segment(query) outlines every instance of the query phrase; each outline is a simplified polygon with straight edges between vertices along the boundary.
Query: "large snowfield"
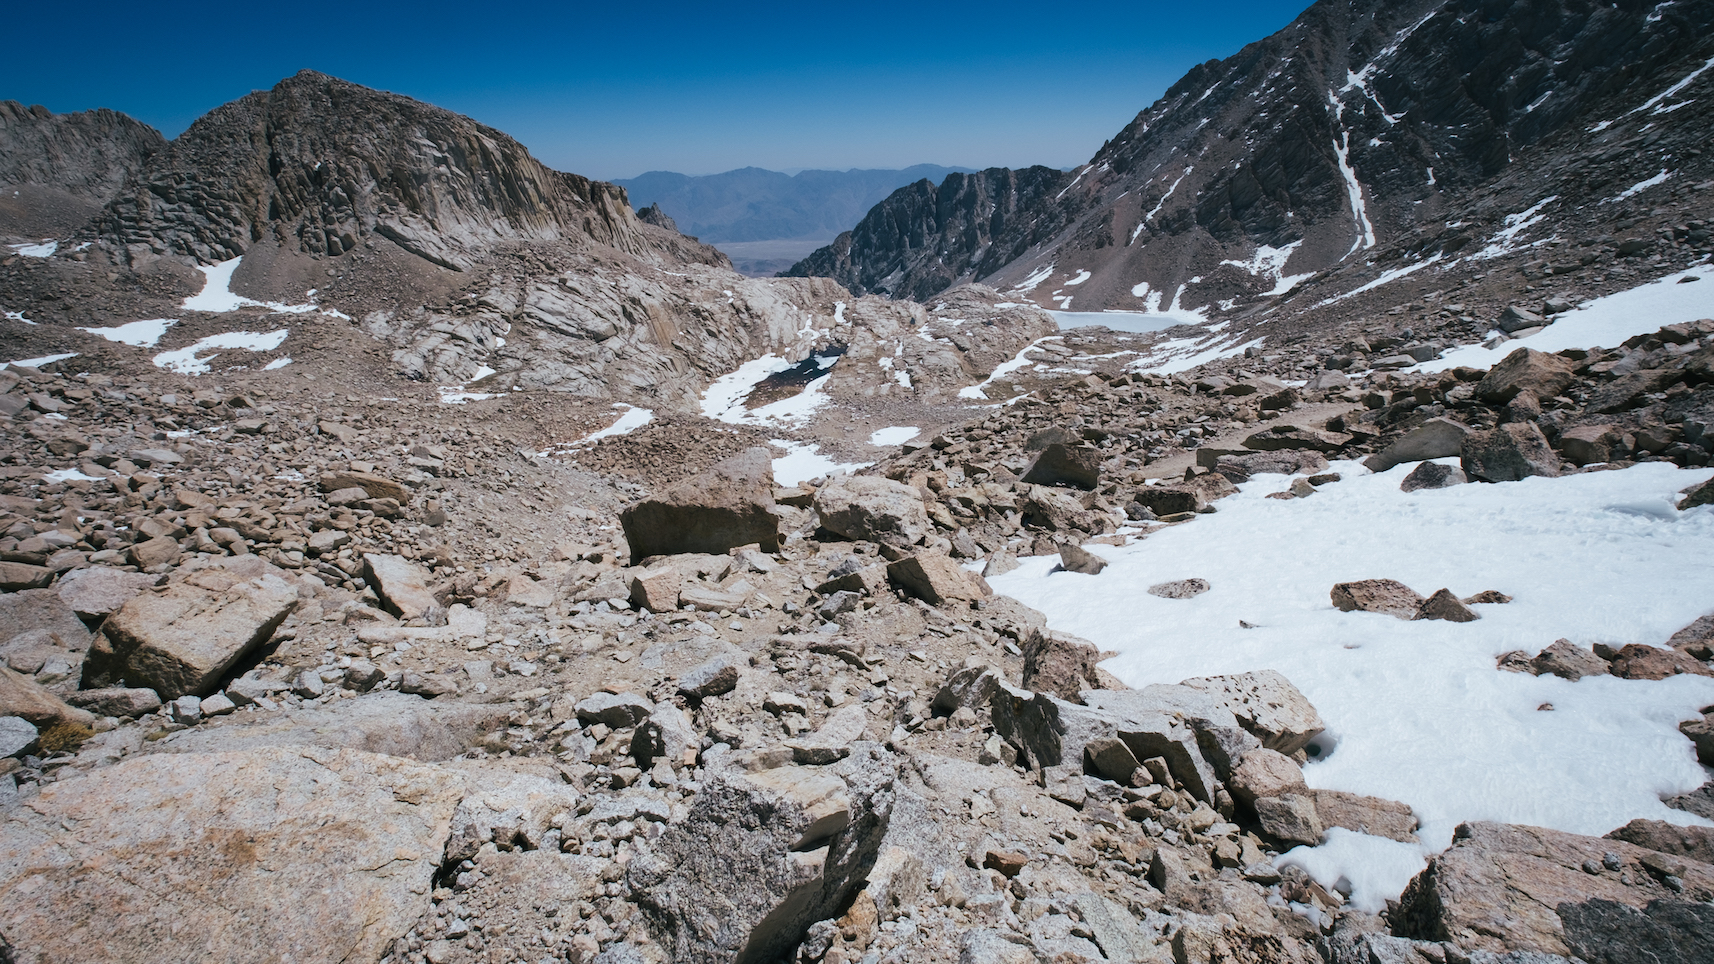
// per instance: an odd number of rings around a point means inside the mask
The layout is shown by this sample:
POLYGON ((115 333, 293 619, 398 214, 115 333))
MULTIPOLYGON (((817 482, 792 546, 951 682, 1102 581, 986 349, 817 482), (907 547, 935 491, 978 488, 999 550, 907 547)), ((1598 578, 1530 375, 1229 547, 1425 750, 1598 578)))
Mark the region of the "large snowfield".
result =
POLYGON ((1705 821, 1664 805, 1659 797, 1695 790, 1706 778, 1676 725, 1714 702, 1714 678, 1687 676, 1652 682, 1595 677, 1574 681, 1499 671, 1495 658, 1514 649, 1534 654, 1554 642, 1664 645, 1667 637, 1714 607, 1714 506, 1677 512, 1678 491, 1714 474, 1655 462, 1620 470, 1403 493, 1398 486, 1414 463, 1374 475, 1353 461, 1333 465, 1345 478, 1301 499, 1266 499, 1290 483, 1284 475, 1261 475, 1193 523, 1167 528, 1123 548, 1090 546, 1112 564, 1098 576, 1056 571, 1057 557, 1037 557, 991 582, 994 588, 1044 612, 1052 628, 1084 637, 1119 654, 1102 665, 1133 687, 1263 669, 1280 670, 1314 703, 1329 728, 1321 742, 1332 750, 1304 770, 1309 785, 1405 801, 1422 820, 1420 847, 1335 829, 1319 848, 1298 848, 1286 857, 1331 887, 1345 878, 1359 907, 1377 911, 1449 843, 1459 822, 1492 819, 1599 836, 1639 816, 1685 824, 1705 821), (1335 611, 1328 595, 1335 582, 1394 578, 1427 595, 1445 586, 1462 597, 1493 588, 1516 597, 1511 604, 1476 606, 1477 622, 1403 621, 1388 615, 1335 611), (1208 578, 1213 589, 1187 601, 1147 595, 1149 585, 1190 577, 1208 578))

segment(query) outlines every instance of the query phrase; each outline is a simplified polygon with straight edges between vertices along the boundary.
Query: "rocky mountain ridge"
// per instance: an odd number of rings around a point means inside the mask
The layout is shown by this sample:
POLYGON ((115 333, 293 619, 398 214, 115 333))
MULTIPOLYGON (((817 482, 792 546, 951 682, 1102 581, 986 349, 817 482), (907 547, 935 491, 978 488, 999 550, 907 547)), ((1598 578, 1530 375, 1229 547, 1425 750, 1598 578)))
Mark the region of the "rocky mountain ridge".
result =
MULTIPOLYGON (((1319 301, 1353 287, 1365 264, 1410 252, 1407 261, 1471 254, 1472 228, 1488 233, 1506 228, 1497 216, 1472 225, 1470 216, 1497 202, 1519 213, 1553 192, 1514 194, 1501 189, 1509 171, 1525 182, 1544 166, 1613 167, 1600 181, 1619 187, 1668 170, 1693 183, 1709 174, 1691 131, 1700 123, 1661 99, 1696 110, 1691 93, 1709 55, 1705 39, 1714 10, 1706 4, 1585 4, 1543 0, 1494 6, 1445 2, 1382 4, 1316 3, 1289 27, 1227 59, 1195 67, 1048 197, 1006 196, 1021 212, 1008 229, 986 238, 955 225, 944 231, 912 190, 894 193, 845 239, 805 261, 790 273, 829 273, 857 291, 879 290, 920 299, 941 284, 980 279, 1050 308, 1160 310, 1168 306, 1241 318, 1266 312, 1278 295, 1295 287, 1319 301), (1618 127, 1671 142, 1669 162, 1619 149, 1618 127)), ((1550 198, 1550 211, 1621 218, 1585 182, 1550 198)), ((1466 274, 1482 273, 1484 265, 1467 261, 1466 274)))
POLYGON ((65 234, 77 229, 118 193, 128 179, 167 144, 159 132, 118 112, 102 109, 58 116, 39 106, 28 107, 13 100, 0 103, 0 200, 0 234, 38 238, 65 234))

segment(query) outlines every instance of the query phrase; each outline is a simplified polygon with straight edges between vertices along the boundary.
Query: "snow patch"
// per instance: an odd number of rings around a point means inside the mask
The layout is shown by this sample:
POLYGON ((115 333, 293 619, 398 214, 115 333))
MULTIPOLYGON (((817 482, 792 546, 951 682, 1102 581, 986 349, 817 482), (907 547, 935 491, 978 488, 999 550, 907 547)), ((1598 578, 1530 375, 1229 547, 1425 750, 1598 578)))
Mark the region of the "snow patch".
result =
POLYGON ((1193 172, 1193 167, 1187 166, 1182 174, 1178 177, 1160 200, 1144 217, 1145 222, 1152 220, 1157 216, 1185 178, 1193 172))
POLYGON ((262 367, 264 371, 269 371, 281 369, 292 363, 292 360, 288 355, 271 361, 262 367))
POLYGON ((1284 268, 1295 251, 1303 243, 1300 239, 1279 248, 1263 245, 1258 246, 1254 255, 1248 261, 1224 260, 1220 264, 1238 267, 1257 277, 1271 277, 1276 283, 1273 289, 1262 295, 1266 297, 1286 294, 1299 284, 1314 276, 1313 272, 1289 276, 1284 275, 1284 268))
POLYGON ((1056 264, 1050 263, 1031 272, 1022 282, 1010 289, 1015 292, 1028 292, 1032 291, 1049 278, 1055 270, 1056 264))
POLYGON ((112 327, 84 327, 76 329, 104 338, 109 341, 136 347, 154 347, 169 327, 178 324, 176 319, 150 319, 136 321, 112 327))
POLYGON ((98 477, 87 475, 77 469, 64 469, 45 473, 43 477, 47 483, 57 483, 71 481, 99 481, 98 477))
POLYGON ((1604 200, 1602 204, 1623 201, 1647 189, 1663 183, 1671 177, 1673 173, 1663 168, 1658 174, 1633 185, 1615 197, 1604 200))
POLYGON ((1707 287, 1714 284, 1714 268, 1703 266, 1670 274, 1646 284, 1589 301, 1555 317, 1554 323, 1526 338, 1506 341, 1492 348, 1470 345, 1446 350, 1441 357, 1412 367, 1433 373, 1460 366, 1488 369, 1521 346, 1549 353, 1575 348, 1614 347, 1633 336, 1655 332, 1664 325, 1696 321, 1714 313, 1714 293, 1707 287), (1684 278, 1699 278, 1697 283, 1679 283, 1684 278))
POLYGON ((1291 856, 1325 884, 1347 876, 1358 907, 1373 912, 1397 892, 1425 857, 1448 846, 1457 823, 1474 819, 1520 823, 1598 836, 1639 816, 1682 824, 1707 822, 1663 805, 1660 795, 1692 791, 1706 778, 1676 725, 1714 700, 1714 679, 1687 675, 1652 682, 1593 676, 1577 681, 1497 671, 1496 656, 1519 648, 1533 653, 1559 636, 1581 645, 1658 644, 1706 610, 1705 587, 1714 583, 1714 507, 1676 512, 1677 491, 1714 474, 1660 463, 1560 478, 1402 493, 1398 485, 1414 464, 1372 475, 1353 461, 1334 465, 1346 478, 1309 498, 1281 502, 1264 497, 1289 485, 1287 476, 1261 475, 1220 503, 1220 512, 1124 548, 1090 547, 1111 564, 1098 578, 1052 574, 1053 557, 1027 558, 1017 571, 991 579, 996 589, 1046 613, 1050 626, 1120 653, 1103 666, 1132 686, 1264 669, 1281 671, 1317 707, 1338 746, 1303 772, 1310 786, 1378 796, 1408 803, 1422 820, 1417 857, 1386 842, 1331 833, 1326 844, 1291 856), (1510 605, 1478 607, 1478 622, 1401 621, 1382 614, 1338 613, 1327 601, 1333 583, 1383 575, 1427 592, 1447 585, 1460 595, 1494 587, 1517 597, 1510 605), (1142 586, 1192 575, 1208 578, 1215 588, 1193 600, 1160 600, 1137 591, 1142 586), (1644 597, 1652 603, 1639 609, 1622 601, 1644 597))
POLYGON ((1349 292, 1326 299, 1316 304, 1316 308, 1324 307, 1369 291, 1414 273, 1441 260, 1442 255, 1438 253, 1427 259, 1399 268, 1389 270, 1367 283, 1349 292))
POLYGON ((1335 124, 1339 126, 1341 138, 1333 143, 1339 169, 1345 184, 1348 197, 1358 228, 1358 235, 1346 257, 1360 249, 1373 248, 1377 243, 1374 228, 1368 217, 1362 187, 1349 161, 1350 135, 1343 125, 1342 118, 1344 107, 1335 92, 1329 91, 1329 99, 1335 113, 1335 124))
POLYGON ((1075 286, 1083 284, 1092 277, 1091 271, 1079 269, 1076 276, 1064 282, 1065 286, 1075 286))
POLYGON ((51 257, 57 250, 59 242, 50 240, 35 244, 28 243, 8 245, 18 254, 29 257, 42 258, 51 257))
POLYGON ((184 348, 160 353, 153 357, 152 362, 157 367, 189 375, 200 375, 210 371, 210 364, 221 350, 240 349, 256 352, 271 351, 279 347, 290 333, 286 328, 264 333, 241 331, 223 333, 206 337, 184 348))
POLYGON ((1521 233, 1546 219, 1546 215, 1540 213, 1551 203, 1558 200, 1558 195, 1546 198, 1522 212, 1506 216, 1504 220, 1505 226, 1491 237, 1488 244, 1483 250, 1471 256, 1475 259, 1484 260, 1495 258, 1508 253, 1518 247, 1517 239, 1521 233))
POLYGON ((1 367, 7 366, 37 368, 55 362, 77 357, 77 353, 61 353, 33 358, 15 360, 4 363, 1 367))
POLYGON ((785 449, 788 454, 772 459, 774 480, 777 485, 788 487, 830 474, 845 473, 867 467, 870 463, 840 463, 829 457, 820 453, 819 446, 809 443, 802 443, 779 439, 770 439, 770 443, 785 449))
POLYGON ((881 447, 886 447, 900 445, 916 437, 920 432, 919 427, 901 426, 894 426, 877 430, 870 435, 869 444, 881 447))
POLYGON ((989 399, 984 389, 1003 376, 1031 364, 1027 355, 1047 340, 1063 339, 1061 335, 1050 335, 1037 339, 1019 351, 1012 359, 997 366, 983 382, 960 389, 957 396, 963 399, 978 400, 989 399))
POLYGON ((619 417, 610 425, 567 444, 564 448, 579 447, 593 444, 603 439, 627 435, 652 421, 654 413, 649 409, 636 407, 623 403, 614 403, 613 408, 621 413, 619 417))
POLYGON ((182 305, 183 309, 215 313, 226 313, 248 306, 264 307, 278 313, 303 314, 318 311, 344 318, 343 314, 312 304, 292 305, 254 300, 234 293, 230 290, 232 277, 242 262, 241 256, 213 265, 198 265, 196 269, 205 275, 205 285, 199 293, 186 299, 182 305))

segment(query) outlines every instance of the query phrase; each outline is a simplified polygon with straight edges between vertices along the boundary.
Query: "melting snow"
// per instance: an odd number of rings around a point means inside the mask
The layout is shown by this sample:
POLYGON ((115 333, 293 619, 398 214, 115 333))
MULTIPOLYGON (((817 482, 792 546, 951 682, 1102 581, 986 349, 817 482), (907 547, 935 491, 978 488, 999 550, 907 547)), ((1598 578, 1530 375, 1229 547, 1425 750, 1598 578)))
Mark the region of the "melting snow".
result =
POLYGON ((1546 206, 1559 199, 1556 195, 1546 198, 1522 212, 1506 216, 1505 226, 1491 237, 1488 245, 1481 251, 1471 257, 1478 259, 1490 259, 1501 256, 1515 249, 1518 236, 1524 231, 1545 220, 1547 216, 1540 213, 1546 206))
POLYGON ((605 428, 598 430, 570 443, 566 447, 578 447, 595 443, 603 439, 626 435, 649 423, 652 419, 654 414, 652 410, 636 407, 623 403, 616 403, 612 407, 621 413, 614 423, 605 428))
POLYGON ((285 367, 291 363, 292 359, 288 356, 275 359, 263 366, 263 370, 268 371, 277 370, 285 367))
POLYGON ((1554 316, 1554 322, 1531 337, 1506 341, 1493 348, 1471 345, 1446 350, 1440 358, 1413 367, 1432 372, 1463 366, 1488 369, 1521 346, 1549 353, 1575 348, 1614 347, 1634 335, 1652 333, 1664 325, 1694 321, 1714 315, 1714 268, 1704 266, 1669 274, 1655 281, 1583 303, 1571 311, 1554 316), (1684 278, 1698 278, 1696 283, 1679 283, 1684 278))
POLYGON ((223 333, 203 338, 187 347, 157 354, 152 359, 154 366, 189 375, 198 375, 210 372, 210 364, 220 349, 243 349, 256 352, 275 350, 285 341, 289 333, 288 329, 279 329, 264 333, 243 331, 223 333))
POLYGON ((1022 282, 1010 289, 1016 292, 1027 292, 1032 291, 1051 276, 1057 264, 1050 263, 1031 272, 1022 282))
POLYGON ((1163 208, 1165 204, 1173 195, 1178 187, 1187 176, 1193 172, 1193 167, 1186 167, 1183 173, 1178 177, 1156 205, 1144 217, 1145 222, 1154 219, 1163 208))
POLYGON ((98 481, 98 477, 87 475, 77 469, 64 469, 45 473, 43 477, 47 483, 56 483, 70 481, 98 481))
POLYGON ((1673 173, 1663 168, 1657 175, 1635 184, 1615 197, 1607 199, 1601 203, 1617 202, 1625 200, 1649 188, 1663 183, 1671 177, 1673 173))
POLYGON ((178 323, 175 319, 150 319, 136 321, 113 327, 85 327, 76 329, 93 334, 113 342, 138 347, 154 347, 169 327, 178 323))
POLYGON ((1341 139, 1334 142, 1333 146, 1337 157, 1338 166, 1345 183, 1350 204, 1359 229, 1358 236, 1347 255, 1362 249, 1373 248, 1377 242, 1373 226, 1368 217, 1362 187, 1348 158, 1350 134, 1342 124, 1343 105, 1334 92, 1329 91, 1329 100, 1335 111, 1335 122, 1340 128, 1341 139))
POLYGON ((78 353, 61 353, 33 358, 16 360, 5 363, 3 367, 7 366, 36 368, 54 362, 76 357, 78 353))
POLYGON ((314 304, 291 305, 254 300, 234 293, 230 290, 231 280, 242 260, 242 256, 214 265, 198 265, 196 269, 205 275, 205 283, 201 292, 186 299, 182 305, 183 309, 215 313, 231 312, 246 306, 265 307, 279 313, 303 314, 318 311, 339 317, 347 317, 340 313, 314 304))
POLYGON ((771 438, 771 444, 784 448, 788 454, 772 459, 774 480, 777 485, 790 487, 826 475, 846 472, 867 467, 870 463, 840 463, 820 453, 818 445, 771 438))
POLYGON ((1243 269, 1253 276, 1274 278, 1276 285, 1271 291, 1265 292, 1263 296, 1274 296, 1286 294, 1298 284, 1312 277, 1313 272, 1289 276, 1284 275, 1284 268, 1295 250, 1303 243, 1299 239, 1279 249, 1262 244, 1249 261, 1225 260, 1220 263, 1243 269))
POLYGON ((1037 339, 1022 349, 1010 360, 996 367, 983 382, 959 390, 958 395, 962 399, 983 400, 989 398, 984 389, 1001 377, 1031 364, 1026 355, 1048 340, 1059 340, 1064 336, 1050 335, 1037 339))
POLYGON ((1074 277, 1064 282, 1065 286, 1072 286, 1081 285, 1092 277, 1091 271, 1080 269, 1074 277))
POLYGON ((916 437, 920 432, 919 427, 899 426, 880 429, 871 434, 869 441, 871 445, 884 447, 900 445, 916 437))
POLYGON ((37 244, 14 244, 9 246, 18 254, 29 257, 42 258, 51 257, 57 250, 59 242, 50 240, 37 244))
POLYGON ((22 311, 4 311, 3 315, 5 319, 17 321, 27 325, 35 326, 38 323, 28 319, 22 311))
POLYGON ((1402 493, 1397 486, 1414 464, 1374 475, 1353 462, 1334 466, 1346 479, 1308 498, 1281 502, 1264 497, 1289 485, 1285 476, 1262 476, 1219 504, 1222 511, 1124 548, 1089 547, 1112 563, 1099 577, 1052 572, 1052 557, 1026 559, 1017 571, 992 579, 994 588, 1044 612, 1053 628, 1085 637, 1120 654, 1104 666, 1132 686, 1264 669, 1277 669, 1302 690, 1327 722, 1329 753, 1303 770, 1309 785, 1402 800, 1422 818, 1420 847, 1335 831, 1323 845, 1287 855, 1327 885, 1347 876, 1357 907, 1374 912, 1398 892, 1465 820, 1499 820, 1599 836, 1637 816, 1683 824, 1706 822, 1661 804, 1660 795, 1694 790, 1705 776, 1675 725, 1714 700, 1714 679, 1686 675, 1656 682, 1593 677, 1576 681, 1499 672, 1494 659, 1508 650, 1537 651, 1561 636, 1581 645, 1659 644, 1706 609, 1705 588, 1714 583, 1714 506, 1676 512, 1677 491, 1714 473, 1653 463, 1616 471, 1402 493), (1477 623, 1408 622, 1378 614, 1337 612, 1327 599, 1334 582, 1385 576, 1427 593, 1446 585, 1459 595, 1492 588, 1516 595, 1510 605, 1481 606, 1477 623), (1209 579, 1215 588, 1193 600, 1160 600, 1139 591, 1146 585, 1193 575, 1209 579), (1627 606, 1624 600, 1647 597, 1648 607, 1627 606))
MULTIPOLYGON (((1686 88, 1714 65, 1714 57, 1711 57, 1702 65, 1678 82, 1627 113, 1635 113, 1654 108, 1663 101, 1675 95, 1686 88)), ((1659 113, 1664 111, 1655 111, 1659 113)))
POLYGON ((1428 259, 1387 271, 1369 282, 1349 292, 1329 298, 1317 303, 1314 307, 1318 308, 1333 304, 1371 290, 1416 272, 1441 260, 1442 255, 1438 253, 1428 259))

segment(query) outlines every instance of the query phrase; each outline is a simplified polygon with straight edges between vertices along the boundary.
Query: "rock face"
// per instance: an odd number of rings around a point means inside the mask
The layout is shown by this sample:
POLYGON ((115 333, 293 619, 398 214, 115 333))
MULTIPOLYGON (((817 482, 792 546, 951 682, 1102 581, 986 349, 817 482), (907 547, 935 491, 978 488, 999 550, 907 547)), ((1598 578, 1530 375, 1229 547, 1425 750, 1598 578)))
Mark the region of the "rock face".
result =
POLYGON ((1470 434, 1463 442, 1460 465, 1470 479, 1490 482, 1511 482, 1534 476, 1557 477, 1560 473, 1560 460, 1534 422, 1515 422, 1501 425, 1491 431, 1470 434))
MULTIPOLYGON (((163 699, 208 692, 237 661, 268 638, 298 603, 298 592, 276 571, 259 571, 255 576, 213 567, 198 571, 158 593, 133 598, 105 622, 85 665, 84 684, 89 687, 111 686, 120 682, 154 689, 163 699)), ((272 570, 271 566, 257 562, 259 570, 272 570)))
POLYGON ((1569 360, 1526 348, 1519 348, 1504 359, 1489 372, 1476 387, 1476 394, 1489 402, 1502 403, 1511 401, 1522 392, 1528 391, 1540 399, 1552 398, 1569 386, 1574 378, 1574 366, 1569 360))
POLYGON ((645 913, 664 934, 673 960, 705 964, 773 961, 801 940, 812 922, 830 918, 861 884, 874 864, 892 812, 897 765, 891 754, 874 744, 858 744, 849 757, 830 767, 785 766, 753 773, 731 772, 705 784, 686 820, 663 834, 651 855, 633 861, 627 878, 645 913))
POLYGON ((1512 6, 1477 19, 1431 0, 1401 3, 1312 4, 1289 26, 1224 60, 1195 66, 1073 173, 996 170, 903 189, 875 207, 856 230, 792 268, 793 273, 827 275, 855 288, 921 299, 960 280, 985 280, 1058 308, 1068 294, 1080 310, 1135 309, 1163 291, 1187 309, 1238 297, 1240 310, 1273 297, 1281 279, 1337 267, 1354 252, 1386 249, 1417 260, 1461 251, 1473 236, 1426 212, 1455 209, 1512 169, 1514 157, 1562 132, 1592 127, 1607 97, 1647 74, 1649 89, 1662 90, 1702 63, 1696 44, 1714 16, 1702 9, 1669 20, 1640 7, 1512 6))
POLYGON ((952 173, 938 186, 926 179, 897 190, 868 213, 858 225, 783 273, 787 277, 832 277, 855 293, 874 293, 921 300, 952 286, 959 277, 984 277, 1027 249, 1030 224, 1017 222, 1026 210, 1052 196, 1070 177, 1059 170, 1038 166, 1016 171, 997 167, 972 174, 952 173), (995 247, 996 236, 1007 236, 1007 242, 995 247))
POLYGON ((95 214, 167 142, 158 131, 123 114, 105 109, 56 115, 42 107, 0 100, 0 182, 15 203, 0 205, 0 233, 26 237, 65 236, 95 214))
POLYGON ((1047 485, 1067 485, 1086 490, 1093 490, 1099 485, 1102 454, 1098 449, 1056 442, 1046 446, 1035 458, 1022 476, 1022 481, 1032 484, 1047 485))
POLYGON ((620 518, 634 561, 657 555, 685 553, 723 553, 740 546, 756 544, 769 553, 779 548, 779 522, 774 513, 772 461, 767 449, 757 447, 714 465, 705 473, 679 483, 658 496, 644 500, 624 510, 620 518))
POLYGON ((1402 619, 1414 619, 1425 599, 1409 587, 1390 579, 1371 579, 1357 582, 1336 584, 1329 594, 1335 608, 1345 612, 1361 611, 1391 614, 1402 619))
POLYGON ((0 914, 21 961, 168 962, 191 956, 238 962, 375 960, 428 904, 428 893, 464 784, 445 772, 397 759, 356 752, 287 748, 246 752, 142 757, 81 778, 55 783, 7 814, 0 835, 0 914))
POLYGON ((917 544, 932 530, 920 493, 910 486, 888 479, 870 476, 856 476, 833 481, 816 492, 814 506, 822 526, 830 531, 851 539, 871 541, 902 548, 917 544))
POLYGON ((261 239, 307 253, 338 256, 376 235, 434 264, 461 270, 490 245, 504 240, 585 237, 622 250, 643 250, 638 224, 621 188, 546 169, 511 137, 445 110, 306 70, 275 85, 213 110, 149 160, 134 182, 115 198, 102 218, 102 229, 122 245, 143 245, 143 251, 191 255, 208 264, 240 256, 261 239))
POLYGON ((1429 867, 1415 878, 1400 898, 1401 908, 1392 915, 1396 934, 1426 940, 1456 941, 1462 949, 1496 952, 1527 950, 1594 960, 1610 959, 1599 952, 1616 939, 1632 948, 1624 960, 1697 960, 1709 954, 1714 914, 1704 902, 1714 895, 1714 867, 1683 858, 1664 861, 1659 853, 1622 842, 1516 825, 1473 823, 1459 826, 1452 848, 1430 860, 1429 867), (1668 876, 1678 879, 1682 892, 1665 882, 1668 876))

